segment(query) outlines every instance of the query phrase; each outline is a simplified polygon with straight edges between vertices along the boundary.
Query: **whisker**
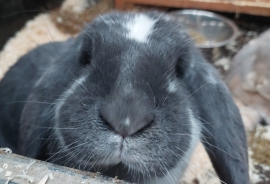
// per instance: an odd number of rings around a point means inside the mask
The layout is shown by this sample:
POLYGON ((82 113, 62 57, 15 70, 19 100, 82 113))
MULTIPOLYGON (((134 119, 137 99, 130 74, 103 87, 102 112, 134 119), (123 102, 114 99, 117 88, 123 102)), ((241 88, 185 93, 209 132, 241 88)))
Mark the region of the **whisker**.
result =
POLYGON ((180 102, 178 105, 182 104, 183 102, 189 98, 194 94, 199 91, 199 90, 203 88, 208 84, 210 83, 206 83, 204 84, 194 91, 180 102))
POLYGON ((51 11, 45 10, 24 10, 26 11, 21 11, 14 13, 8 14, 0 17, 0 19, 6 18, 16 15, 24 13, 34 13, 38 12, 42 13, 45 12, 46 13, 51 11))
POLYGON ((45 161, 47 161, 51 160, 54 156, 62 152, 66 149, 74 144, 75 144, 81 140, 77 140, 75 141, 70 144, 66 146, 62 146, 64 147, 58 151, 59 152, 53 153, 54 154, 45 161))
POLYGON ((172 177, 165 164, 164 161, 163 161, 160 159, 159 158, 161 165, 162 163, 163 167, 167 173, 170 178, 166 180, 168 180, 169 183, 170 181, 171 178, 171 182, 174 183, 175 181, 173 177, 172 177))
MULTIPOLYGON (((78 149, 75 149, 73 152, 77 154, 72 154, 72 156, 71 156, 63 162, 62 161, 61 165, 65 165, 69 163, 67 162, 70 162, 73 158, 77 157, 80 153, 84 152, 86 150, 80 149, 82 150, 78 149)), ((80 163, 76 161, 76 163, 73 167, 75 168, 77 164, 78 164, 80 163)), ((82 158, 84 158, 83 156, 82 158)))
POLYGON ((146 83, 150 90, 153 96, 154 103, 156 106, 156 101, 155 94, 152 88, 151 87, 147 81, 146 83))
MULTIPOLYGON (((184 157, 180 155, 175 153, 171 150, 169 149, 172 153, 173 154, 181 158, 178 158, 184 161, 188 164, 189 164, 194 167, 199 168, 200 168, 200 166, 192 162, 188 161, 187 160, 183 158, 184 157)), ((174 147, 177 149, 184 153, 185 153, 181 148, 177 147, 174 147)), ((217 177, 207 172, 206 173, 206 174, 212 177, 217 177)), ((228 184, 227 183, 223 181, 218 178, 219 181, 224 184, 228 184)))
MULTIPOLYGON (((46 23, 43 16, 41 17, 44 23, 45 24, 48 31, 51 37, 53 42, 55 42, 55 41, 46 23)), ((60 52, 57 46, 55 45, 54 45, 59 55, 60 55, 60 52)))
POLYGON ((58 103, 41 102, 37 101, 16 101, 14 102, 10 102, 6 104, 10 104, 21 103, 34 103, 43 104, 54 105, 58 103))
POLYGON ((233 158, 237 158, 236 157, 222 149, 217 147, 218 146, 215 146, 212 144, 206 141, 201 140, 202 142, 207 144, 223 152, 227 154, 233 158))

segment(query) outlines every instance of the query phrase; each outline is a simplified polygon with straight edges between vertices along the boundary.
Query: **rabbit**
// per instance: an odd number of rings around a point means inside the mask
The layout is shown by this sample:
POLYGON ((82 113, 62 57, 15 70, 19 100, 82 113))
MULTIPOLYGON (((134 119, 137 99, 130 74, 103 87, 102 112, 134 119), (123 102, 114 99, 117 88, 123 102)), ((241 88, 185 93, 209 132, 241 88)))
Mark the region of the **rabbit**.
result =
POLYGON ((166 14, 157 11, 141 12, 119 12, 115 11, 100 16, 86 26, 79 35, 64 42, 53 42, 41 45, 20 58, 16 64, 10 69, 0 83, 1 147, 7 146, 11 148, 17 153, 22 155, 88 171, 98 171, 105 175, 115 176, 126 181, 149 184, 178 184, 188 165, 190 157, 199 141, 203 143, 210 157, 214 167, 221 181, 228 184, 249 184, 248 163, 246 135, 239 112, 227 88, 212 65, 205 60, 181 24, 166 14))

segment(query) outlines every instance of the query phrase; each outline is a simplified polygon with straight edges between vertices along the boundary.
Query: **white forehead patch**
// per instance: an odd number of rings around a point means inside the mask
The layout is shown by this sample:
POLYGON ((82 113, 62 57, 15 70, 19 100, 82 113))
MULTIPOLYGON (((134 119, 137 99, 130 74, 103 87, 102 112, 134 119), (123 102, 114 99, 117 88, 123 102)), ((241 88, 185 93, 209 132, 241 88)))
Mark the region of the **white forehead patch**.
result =
POLYGON ((173 93, 177 91, 177 81, 173 80, 174 81, 169 82, 167 90, 168 92, 173 93))
POLYGON ((127 117, 124 122, 125 125, 128 126, 130 125, 130 119, 131 118, 127 117))
POLYGON ((135 18, 131 20, 124 26, 126 27, 128 31, 127 38, 133 39, 139 42, 147 42, 149 35, 151 35, 152 31, 153 31, 153 27, 156 21, 147 16, 143 14, 139 14, 134 17, 135 18))

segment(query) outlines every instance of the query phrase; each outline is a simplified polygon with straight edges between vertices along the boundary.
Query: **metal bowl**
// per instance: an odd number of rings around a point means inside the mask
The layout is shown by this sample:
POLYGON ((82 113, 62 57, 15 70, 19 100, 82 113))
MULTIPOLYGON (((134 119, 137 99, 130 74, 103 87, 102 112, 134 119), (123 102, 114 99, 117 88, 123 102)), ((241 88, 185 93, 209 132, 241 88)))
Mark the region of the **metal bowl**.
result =
POLYGON ((233 22, 228 19, 224 17, 211 12, 204 11, 198 10, 183 10, 181 11, 176 11, 171 14, 175 18, 182 23, 196 43, 197 47, 202 48, 211 48, 224 46, 228 44, 232 41, 235 40, 239 32, 237 26, 233 22))

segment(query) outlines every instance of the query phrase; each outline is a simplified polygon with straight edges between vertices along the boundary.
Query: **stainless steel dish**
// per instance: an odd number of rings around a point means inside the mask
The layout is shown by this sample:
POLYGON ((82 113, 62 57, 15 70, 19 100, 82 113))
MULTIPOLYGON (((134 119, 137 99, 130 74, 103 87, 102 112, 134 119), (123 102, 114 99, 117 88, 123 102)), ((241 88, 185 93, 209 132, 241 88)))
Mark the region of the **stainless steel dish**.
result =
POLYGON ((235 40, 239 32, 237 26, 233 22, 226 18, 217 14, 210 12, 198 10, 183 10, 179 11, 176 11, 171 14, 175 18, 182 23, 196 43, 197 47, 202 48, 211 48, 224 46, 228 44, 232 41, 235 40))

